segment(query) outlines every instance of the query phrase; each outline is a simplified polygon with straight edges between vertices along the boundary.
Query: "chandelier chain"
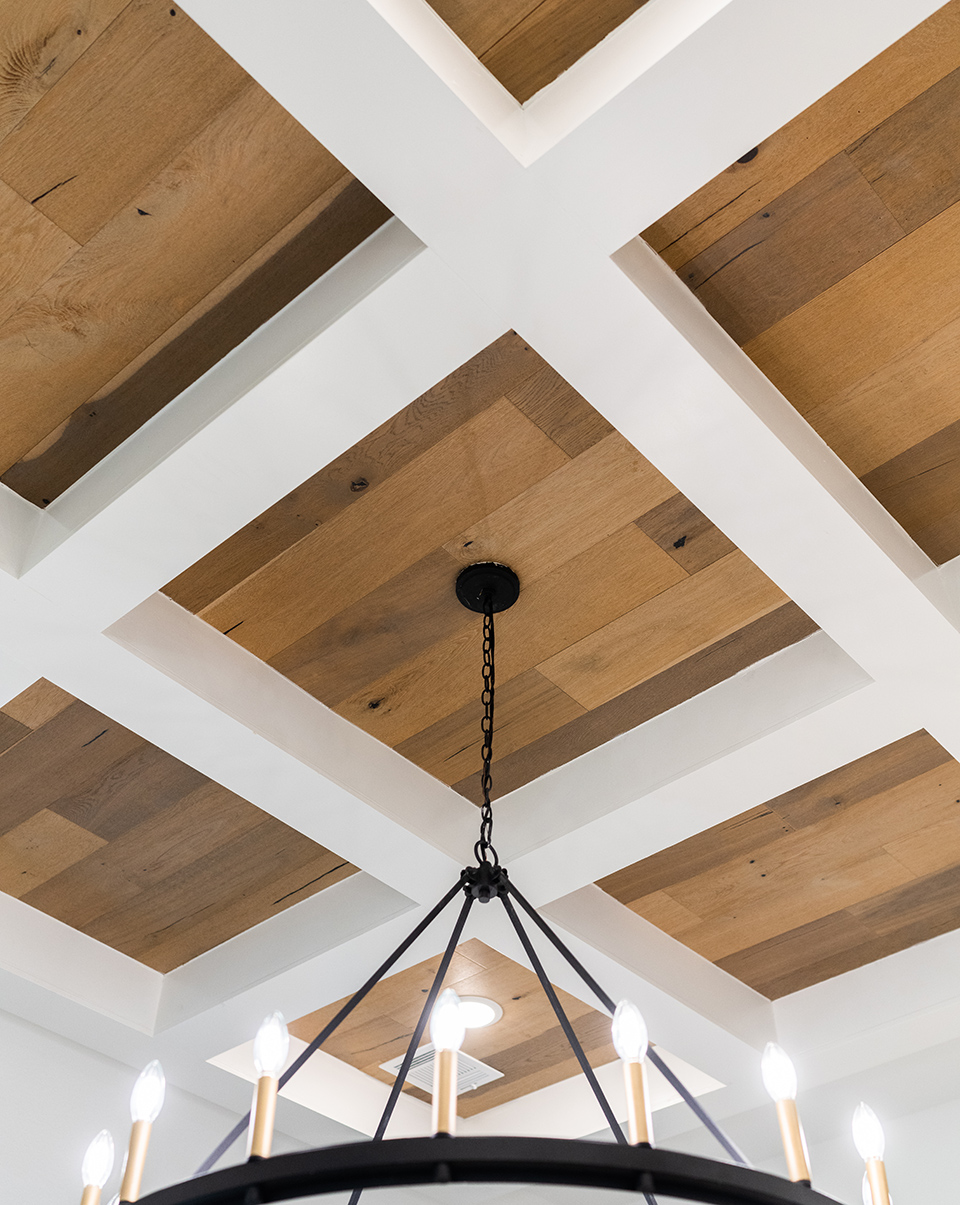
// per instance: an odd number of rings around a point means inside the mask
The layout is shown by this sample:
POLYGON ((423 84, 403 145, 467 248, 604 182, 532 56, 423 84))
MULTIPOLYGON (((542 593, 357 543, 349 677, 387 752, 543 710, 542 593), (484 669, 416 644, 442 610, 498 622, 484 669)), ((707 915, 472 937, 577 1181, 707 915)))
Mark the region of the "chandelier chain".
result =
POLYGON ((481 723, 482 739, 482 760, 481 783, 482 799, 480 833, 475 852, 478 863, 487 863, 495 868, 499 867, 499 859, 493 843, 493 814, 490 794, 492 787, 492 773, 495 690, 495 643, 493 597, 491 592, 486 592, 483 602, 483 686, 481 697, 483 712, 481 723))

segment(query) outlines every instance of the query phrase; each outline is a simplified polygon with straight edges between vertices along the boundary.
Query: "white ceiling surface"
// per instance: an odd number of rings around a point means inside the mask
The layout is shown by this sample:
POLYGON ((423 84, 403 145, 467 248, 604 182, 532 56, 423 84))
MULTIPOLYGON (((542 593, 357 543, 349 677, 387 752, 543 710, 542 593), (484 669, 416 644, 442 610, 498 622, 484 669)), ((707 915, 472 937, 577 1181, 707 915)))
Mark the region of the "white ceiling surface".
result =
MULTIPOLYGON (((872 0, 815 0, 800 6, 753 0, 653 0, 605 43, 521 110, 417 0, 189 0, 188 12, 399 216, 161 413, 44 512, 0 490, 0 694, 8 700, 42 675, 353 862, 364 871, 164 977, 16 901, 0 897, 0 1006, 134 1066, 159 1055, 175 1084, 235 1109, 247 1090, 206 1060, 242 1043, 272 1007, 296 1017, 349 993, 427 909, 470 856, 477 816, 473 807, 156 592, 159 587, 509 328, 515 329, 628 437, 822 627, 823 632, 517 792, 498 806, 498 845, 518 881, 616 995, 634 995, 663 1045, 727 1086, 708 1098, 722 1116, 750 1109, 760 1101, 755 1051, 779 1028, 811 1085, 838 1083, 960 1039, 960 984, 947 969, 960 938, 953 934, 771 1004, 591 887, 592 880, 923 726, 960 758, 960 648, 954 566, 939 572, 634 234, 940 7, 930 0, 872 0)), ((477 909, 477 935, 515 957, 514 940, 488 909, 477 909)), ((445 935, 423 937, 401 967, 438 952, 445 935)), ((544 959, 557 984, 588 999, 557 959, 544 959)), ((315 1135, 315 1124, 287 1108, 287 1132, 315 1135)), ((663 1115, 667 1132, 687 1128, 674 1109, 663 1115)))

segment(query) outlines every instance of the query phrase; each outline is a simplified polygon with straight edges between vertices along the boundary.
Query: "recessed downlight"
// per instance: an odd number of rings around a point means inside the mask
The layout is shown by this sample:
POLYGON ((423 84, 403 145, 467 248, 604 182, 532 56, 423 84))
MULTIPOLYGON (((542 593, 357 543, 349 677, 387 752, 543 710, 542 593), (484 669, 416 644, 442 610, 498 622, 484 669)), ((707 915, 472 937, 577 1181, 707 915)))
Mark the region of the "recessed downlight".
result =
POLYGON ((503 1014, 502 1008, 495 1002, 487 998, 476 996, 460 996, 460 1012, 462 1021, 466 1029, 473 1029, 486 1027, 500 1020, 503 1014))

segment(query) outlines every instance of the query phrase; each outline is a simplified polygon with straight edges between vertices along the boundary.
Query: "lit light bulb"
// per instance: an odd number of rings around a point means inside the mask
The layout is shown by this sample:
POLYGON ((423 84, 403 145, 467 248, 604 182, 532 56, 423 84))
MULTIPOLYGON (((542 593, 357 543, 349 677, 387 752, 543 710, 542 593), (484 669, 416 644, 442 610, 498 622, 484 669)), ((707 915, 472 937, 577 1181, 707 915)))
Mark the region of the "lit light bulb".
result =
POLYGON ((430 1037, 436 1051, 459 1051, 465 1036, 465 1028, 460 1011, 460 998, 454 989, 448 988, 441 993, 433 1009, 430 1022, 430 1037))
POLYGON ((83 1187, 95 1187, 101 1191, 114 1168, 114 1144, 111 1132, 103 1130, 90 1142, 83 1159, 81 1172, 83 1187))
POLYGON ((612 1024, 612 1038, 617 1054, 624 1063, 644 1062, 648 1047, 648 1033, 646 1024, 640 1011, 634 1003, 626 999, 620 1001, 616 1008, 612 1024))
POLYGON ((881 1123, 872 1109, 862 1101, 856 1108, 853 1118, 853 1137, 856 1148, 863 1161, 882 1160, 885 1147, 885 1140, 881 1123))
POLYGON ((132 1091, 130 1105, 132 1121, 151 1124, 156 1121, 163 1105, 165 1093, 165 1077, 160 1063, 154 1059, 140 1074, 132 1091))
POLYGON ((256 1035, 253 1046, 253 1057, 258 1076, 279 1077, 287 1058, 289 1049, 289 1034, 283 1015, 279 1012, 274 1012, 264 1019, 256 1035))
POLYGON ((761 1072, 765 1088, 774 1102, 796 1099, 798 1085, 794 1065, 784 1050, 776 1043, 768 1042, 764 1050, 761 1063, 761 1072))

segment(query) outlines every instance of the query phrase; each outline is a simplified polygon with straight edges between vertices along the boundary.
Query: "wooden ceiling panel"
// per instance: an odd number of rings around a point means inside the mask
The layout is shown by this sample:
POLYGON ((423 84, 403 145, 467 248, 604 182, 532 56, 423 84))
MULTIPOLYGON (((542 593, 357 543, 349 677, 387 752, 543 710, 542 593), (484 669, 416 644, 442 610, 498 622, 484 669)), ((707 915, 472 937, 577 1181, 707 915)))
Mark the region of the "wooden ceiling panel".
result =
POLYGON ((933 559, 942 562, 960 553, 960 398, 956 390, 960 313, 953 282, 960 267, 960 2, 955 0, 643 233, 727 331, 933 559))
POLYGON ((348 863, 43 679, 0 710, 0 889, 158 970, 167 971, 356 871, 348 863))
POLYGON ((452 586, 461 566, 488 559, 509 563, 522 579, 521 600, 498 620, 498 760, 511 790, 814 631, 813 625, 633 447, 512 332, 492 345, 166 587, 168 593, 342 715, 472 799, 479 727, 479 621, 457 603, 452 586))
MULTIPOLYGON (((502 1078, 462 1095, 458 1098, 458 1115, 466 1118, 578 1074, 579 1067, 535 974, 473 938, 458 945, 443 983, 462 995, 482 996, 496 1002, 503 1010, 502 1019, 487 1028, 468 1030, 463 1046, 464 1052, 504 1073, 502 1078)), ((325 1044, 323 1050, 391 1086, 394 1078, 379 1065, 403 1055, 440 962, 439 955, 380 982, 325 1044)), ((609 1017, 558 988, 556 992, 592 1066, 597 1067, 615 1060, 609 1017)), ((346 998, 290 1023, 290 1032, 308 1043, 346 1002, 346 998)), ((428 1102, 429 1096, 408 1083, 403 1091, 428 1102)))
POLYGON ((0 369, 19 403, 5 408, 1 480, 39 506, 49 502, 387 219, 388 213, 342 166, 175 5, 147 0, 77 6, 49 1, 28 12, 16 3, 0 17, 0 112, 10 114, 7 129, 0 120, 0 215, 11 232, 1 262, 6 290, 0 313, 0 369), (70 70, 58 68, 61 52, 70 70))
POLYGON ((642 6, 647 0, 597 0, 587 5, 578 0, 430 0, 431 5, 467 46, 502 84, 522 103, 551 82, 642 6))
POLYGON ((601 880, 600 886, 639 914, 772 999, 781 996, 960 926, 960 767, 926 732, 918 732, 601 880))

